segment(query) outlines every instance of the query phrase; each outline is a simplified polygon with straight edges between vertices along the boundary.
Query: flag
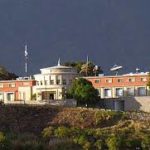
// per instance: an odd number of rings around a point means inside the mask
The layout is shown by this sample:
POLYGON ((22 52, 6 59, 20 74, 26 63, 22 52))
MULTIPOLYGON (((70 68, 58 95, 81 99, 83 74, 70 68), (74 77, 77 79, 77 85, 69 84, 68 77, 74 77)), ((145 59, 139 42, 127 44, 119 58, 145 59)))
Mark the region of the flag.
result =
POLYGON ((25 54, 24 52, 25 55, 26 60, 28 57, 27 45, 25 45, 25 54))

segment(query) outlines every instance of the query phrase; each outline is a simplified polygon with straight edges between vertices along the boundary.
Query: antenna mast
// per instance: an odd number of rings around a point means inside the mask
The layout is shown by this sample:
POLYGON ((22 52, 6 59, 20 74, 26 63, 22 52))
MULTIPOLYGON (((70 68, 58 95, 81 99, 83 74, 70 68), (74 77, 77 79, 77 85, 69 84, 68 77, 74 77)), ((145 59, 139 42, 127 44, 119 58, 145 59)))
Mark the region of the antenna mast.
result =
POLYGON ((27 45, 25 45, 25 54, 24 52, 25 56, 25 71, 26 77, 28 74, 28 53, 27 48, 28 50, 27 45))

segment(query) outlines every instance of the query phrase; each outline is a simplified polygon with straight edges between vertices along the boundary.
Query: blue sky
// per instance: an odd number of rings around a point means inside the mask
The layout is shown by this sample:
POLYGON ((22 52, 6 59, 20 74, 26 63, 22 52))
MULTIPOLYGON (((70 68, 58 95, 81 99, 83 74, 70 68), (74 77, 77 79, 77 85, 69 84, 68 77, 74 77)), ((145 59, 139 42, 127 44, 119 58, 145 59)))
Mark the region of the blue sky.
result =
POLYGON ((29 56, 29 74, 38 73, 40 68, 56 65, 59 57, 60 57, 62 62, 81 60, 86 60, 86 56, 89 55, 89 58, 96 64, 100 65, 108 73, 109 68, 115 64, 124 65, 124 72, 134 72, 136 67, 141 68, 141 71, 148 71, 150 68, 150 15, 150 1, 146 0, 126 0, 122 1, 118 0, 113 1, 111 0, 0 0, 0 63, 11 71, 20 75, 24 75, 24 46, 27 42, 29 49, 28 48, 29 56))

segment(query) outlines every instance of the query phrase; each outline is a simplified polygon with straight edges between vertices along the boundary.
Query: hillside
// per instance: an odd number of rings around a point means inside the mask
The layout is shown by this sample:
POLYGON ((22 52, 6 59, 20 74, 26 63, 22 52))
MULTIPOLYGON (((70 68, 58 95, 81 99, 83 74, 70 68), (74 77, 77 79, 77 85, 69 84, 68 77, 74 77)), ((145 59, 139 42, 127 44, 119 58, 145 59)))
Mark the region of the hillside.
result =
POLYGON ((119 113, 108 111, 102 111, 98 109, 75 108, 64 108, 58 107, 40 106, 36 107, 34 106, 15 106, 7 105, 5 106, 1 106, 0 109, 0 129, 4 131, 7 130, 11 130, 14 132, 21 132, 19 131, 37 133, 41 132, 43 128, 49 125, 58 126, 64 125, 65 126, 71 127, 90 128, 100 128, 109 127, 115 125, 119 123, 119 121, 132 120, 141 124, 149 123, 150 119, 150 115, 145 113, 119 113))
MULTIPOLYGON (((115 135, 117 132, 120 135, 126 135, 126 138, 132 137, 133 139, 137 138, 137 132, 138 134, 138 140, 144 139, 145 135, 147 137, 150 133, 150 114, 146 113, 141 113, 131 112, 125 113, 108 111, 96 109, 76 108, 64 108, 60 107, 40 106, 28 106, 24 105, 20 106, 11 106, 7 105, 5 106, 0 106, 0 131, 6 135, 10 142, 14 147, 18 146, 18 142, 20 147, 25 146, 33 147, 34 143, 36 146, 39 144, 43 146, 51 147, 54 145, 48 144, 50 139, 53 139, 55 145, 59 145, 63 143, 69 141, 66 139, 70 138, 69 144, 70 142, 72 150, 74 146, 78 149, 86 149, 85 146, 87 142, 91 144, 88 149, 93 146, 91 143, 91 138, 97 141, 102 135, 105 142, 105 147, 108 148, 108 144, 106 139, 110 138, 109 136, 115 135), (84 136, 81 143, 80 135, 84 136), (61 142, 57 139, 61 138, 61 142), (27 143, 23 143, 25 139, 27 143)), ((47 147, 42 149, 48 149, 47 147)))

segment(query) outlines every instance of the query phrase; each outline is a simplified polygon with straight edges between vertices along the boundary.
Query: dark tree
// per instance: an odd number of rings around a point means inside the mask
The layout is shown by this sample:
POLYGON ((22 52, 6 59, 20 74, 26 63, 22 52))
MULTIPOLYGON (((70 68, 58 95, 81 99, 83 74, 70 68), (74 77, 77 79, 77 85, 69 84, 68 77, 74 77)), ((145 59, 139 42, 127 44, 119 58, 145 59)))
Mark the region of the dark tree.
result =
POLYGON ((8 72, 4 67, 0 66, 0 80, 12 80, 17 78, 18 76, 16 74, 8 72))
POLYGON ((67 62, 63 64, 66 66, 70 66, 75 68, 81 77, 82 76, 96 76, 100 73, 103 73, 103 71, 101 67, 96 65, 92 62, 87 62, 89 63, 81 61, 76 61, 78 62, 67 62))

